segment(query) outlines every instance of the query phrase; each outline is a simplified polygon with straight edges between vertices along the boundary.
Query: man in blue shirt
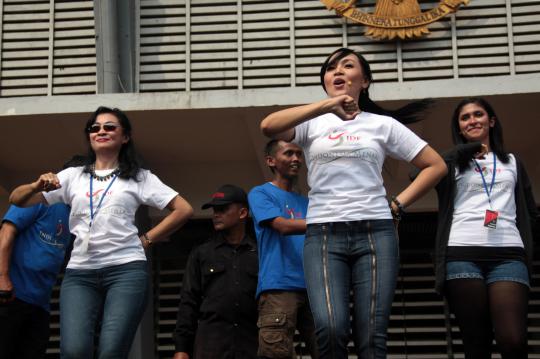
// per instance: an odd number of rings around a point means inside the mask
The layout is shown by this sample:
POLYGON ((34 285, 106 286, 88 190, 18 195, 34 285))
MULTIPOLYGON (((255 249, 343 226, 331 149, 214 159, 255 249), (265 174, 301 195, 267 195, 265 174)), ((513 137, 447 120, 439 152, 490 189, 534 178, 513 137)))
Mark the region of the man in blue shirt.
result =
POLYGON ((295 329, 299 330, 301 336, 313 359, 318 357, 313 319, 310 309, 305 284, 303 268, 303 249, 306 227, 307 198, 292 191, 302 164, 302 149, 293 143, 272 139, 265 147, 266 162, 273 174, 272 181, 253 188, 249 193, 248 198, 255 227, 259 254, 259 278, 257 291, 259 312, 258 326, 259 330, 259 343, 258 356, 262 358, 295 358, 293 340, 295 329))
POLYGON ((48 206, 40 204, 29 208, 10 207, 4 217, 0 233, 0 358, 44 358, 49 337, 49 303, 53 285, 64 262, 66 250, 72 241, 68 225, 70 208, 63 204, 48 206))

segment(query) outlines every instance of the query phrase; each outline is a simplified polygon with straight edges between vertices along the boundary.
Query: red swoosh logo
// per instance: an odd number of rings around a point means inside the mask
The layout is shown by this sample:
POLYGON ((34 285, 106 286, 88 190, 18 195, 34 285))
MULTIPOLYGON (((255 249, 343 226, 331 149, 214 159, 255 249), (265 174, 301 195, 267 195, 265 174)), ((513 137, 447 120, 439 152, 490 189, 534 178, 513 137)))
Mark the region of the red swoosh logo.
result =
POLYGON ((342 133, 341 133, 334 137, 330 134, 328 137, 329 139, 334 140, 338 139, 346 133, 344 132, 342 133))
MULTIPOLYGON (((93 196, 97 196, 102 190, 103 192, 103 189, 100 189, 96 191, 93 193, 93 196)), ((87 197, 90 197, 90 193, 88 191, 86 194, 87 197)))

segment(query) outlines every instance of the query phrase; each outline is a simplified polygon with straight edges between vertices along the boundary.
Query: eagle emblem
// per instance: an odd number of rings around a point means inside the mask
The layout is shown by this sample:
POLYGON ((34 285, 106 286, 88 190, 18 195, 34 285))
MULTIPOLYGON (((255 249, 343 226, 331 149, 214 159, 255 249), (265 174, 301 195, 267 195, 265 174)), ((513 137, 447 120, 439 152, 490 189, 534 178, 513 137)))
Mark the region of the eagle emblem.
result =
POLYGON ((429 33, 427 26, 428 25, 451 13, 456 12, 461 5, 467 5, 469 0, 441 0, 438 6, 427 11, 422 11, 417 0, 377 0, 375 6, 374 13, 369 13, 359 10, 355 5, 357 0, 349 0, 345 1, 337 0, 320 0, 330 10, 334 10, 339 15, 347 18, 354 22, 362 24, 366 26, 365 35, 379 40, 399 38, 403 39, 420 37, 429 33))

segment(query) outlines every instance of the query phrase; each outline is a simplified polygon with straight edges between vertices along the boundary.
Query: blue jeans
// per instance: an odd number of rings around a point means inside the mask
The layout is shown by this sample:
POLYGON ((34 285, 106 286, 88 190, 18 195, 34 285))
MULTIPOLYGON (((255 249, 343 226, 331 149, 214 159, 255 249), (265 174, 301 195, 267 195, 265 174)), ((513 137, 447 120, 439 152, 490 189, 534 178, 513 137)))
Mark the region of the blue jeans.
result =
POLYGON ((61 346, 61 358, 68 359, 94 359, 94 334, 100 321, 101 327, 97 349, 97 359, 120 359, 127 358, 137 328, 146 307, 148 286, 148 277, 146 261, 135 261, 126 264, 91 270, 67 269, 62 283, 60 296, 61 346))
POLYGON ((354 299, 354 318, 353 337, 357 353, 360 358, 386 358, 387 329, 399 266, 399 254, 398 241, 392 220, 364 220, 366 221, 342 222, 308 225, 304 250, 304 269, 309 298, 315 322, 320 358, 342 359, 348 357, 347 345, 349 341, 350 323, 349 297, 352 288, 354 299))
POLYGON ((517 260, 496 260, 492 261, 451 261, 446 263, 446 280, 461 279, 479 279, 484 280, 487 285, 498 281, 510 281, 520 283, 530 288, 528 270, 524 262, 517 260))

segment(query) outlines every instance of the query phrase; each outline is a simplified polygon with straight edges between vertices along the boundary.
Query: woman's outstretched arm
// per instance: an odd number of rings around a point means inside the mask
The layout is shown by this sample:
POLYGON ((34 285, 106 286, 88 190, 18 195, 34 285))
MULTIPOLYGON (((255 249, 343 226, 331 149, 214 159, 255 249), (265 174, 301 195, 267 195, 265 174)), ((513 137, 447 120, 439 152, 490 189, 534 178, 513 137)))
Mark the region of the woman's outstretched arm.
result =
POLYGON ((333 113, 344 120, 351 120, 360 112, 356 101, 351 97, 347 95, 342 95, 329 98, 313 103, 305 105, 289 108, 272 113, 262 120, 260 127, 265 136, 277 139, 288 141, 293 140, 295 133, 294 128, 298 125, 308 120, 316 117, 325 113, 333 113))
POLYGON ((41 192, 47 192, 55 190, 61 187, 58 177, 53 173, 47 173, 41 175, 36 181, 29 184, 22 185, 13 190, 9 198, 10 203, 20 207, 28 207, 39 203, 48 204, 41 192))

